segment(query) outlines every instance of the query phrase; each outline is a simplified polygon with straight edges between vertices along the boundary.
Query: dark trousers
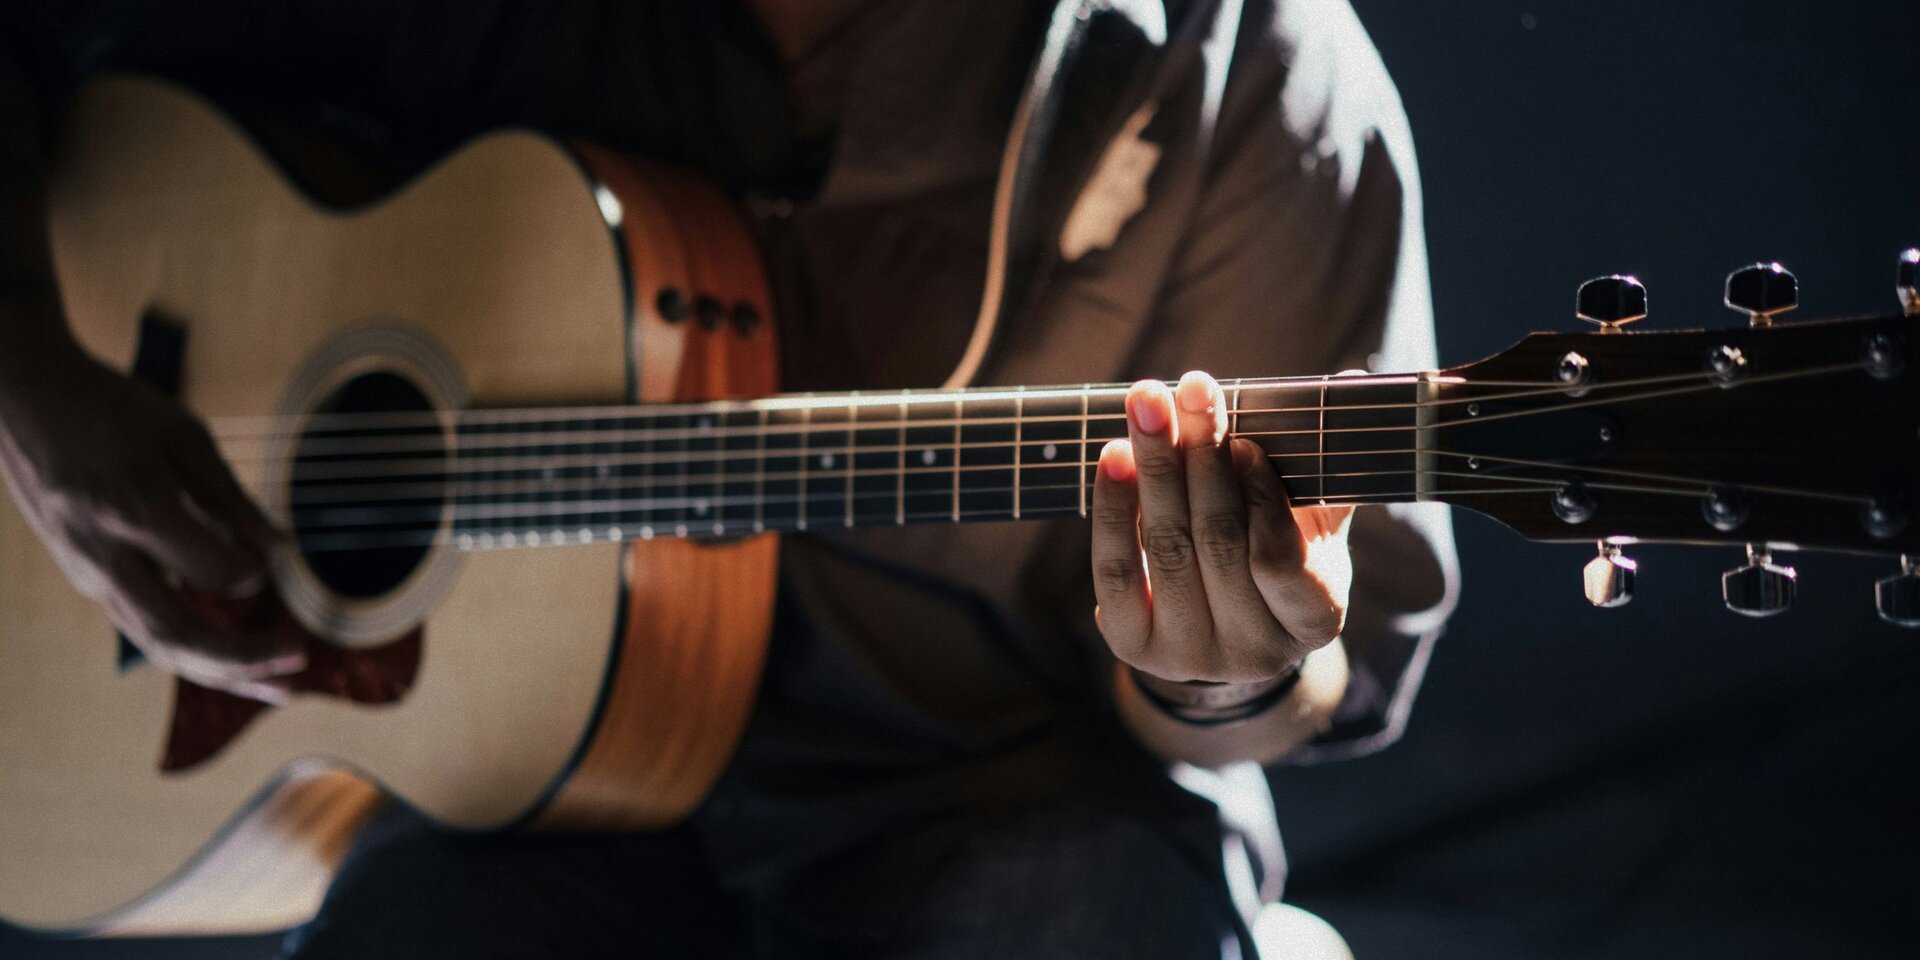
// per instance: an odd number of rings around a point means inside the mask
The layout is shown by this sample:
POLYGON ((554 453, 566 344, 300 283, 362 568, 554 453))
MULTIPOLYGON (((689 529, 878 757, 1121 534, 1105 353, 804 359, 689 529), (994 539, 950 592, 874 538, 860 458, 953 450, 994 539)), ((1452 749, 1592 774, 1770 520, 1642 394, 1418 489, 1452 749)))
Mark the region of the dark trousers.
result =
POLYGON ((884 936, 798 920, 714 879, 692 831, 589 837, 455 835, 434 829, 414 815, 396 811, 366 833, 338 877, 315 921, 287 937, 289 960, 441 960, 759 958, 810 958, 1053 960, 1138 957, 1159 960, 1210 960, 1241 955, 1245 936, 1215 873, 1194 862, 1150 824, 1083 811, 1036 810, 971 835, 911 898, 916 905, 884 936))

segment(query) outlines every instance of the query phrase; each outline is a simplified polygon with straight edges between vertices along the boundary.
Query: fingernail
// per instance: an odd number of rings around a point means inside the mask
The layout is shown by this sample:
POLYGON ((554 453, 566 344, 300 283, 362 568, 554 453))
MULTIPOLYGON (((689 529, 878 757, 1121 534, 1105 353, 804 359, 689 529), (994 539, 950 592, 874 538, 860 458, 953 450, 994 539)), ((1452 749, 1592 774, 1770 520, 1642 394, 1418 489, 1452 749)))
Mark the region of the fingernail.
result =
POLYGON ((268 660, 263 666, 270 675, 281 676, 302 672, 308 667, 308 659, 304 653, 294 653, 268 660))
POLYGON ((1183 376, 1175 393, 1176 398, 1182 409, 1189 413, 1202 414, 1210 412, 1214 405, 1214 400, 1211 379, 1206 373, 1199 371, 1191 371, 1183 376))
POLYGON ((284 706, 290 702, 292 698, 291 693, 283 688, 267 684, 249 684, 239 688, 237 692, 244 696, 275 706, 284 706))
POLYGON ((255 598, 264 590, 267 580, 265 573, 258 573, 247 577, 234 585, 227 591, 227 598, 237 600, 246 600, 255 598))
POLYGON ((1129 461, 1130 449, 1126 440, 1114 440, 1108 442, 1102 449, 1099 459, 1101 469, 1108 479, 1117 482, 1124 482, 1129 479, 1131 473, 1129 461))
POLYGON ((1171 398, 1165 384, 1155 381, 1146 381, 1136 387, 1129 396, 1127 406, 1136 428, 1145 434, 1157 434, 1166 430, 1169 424, 1168 405, 1171 398))

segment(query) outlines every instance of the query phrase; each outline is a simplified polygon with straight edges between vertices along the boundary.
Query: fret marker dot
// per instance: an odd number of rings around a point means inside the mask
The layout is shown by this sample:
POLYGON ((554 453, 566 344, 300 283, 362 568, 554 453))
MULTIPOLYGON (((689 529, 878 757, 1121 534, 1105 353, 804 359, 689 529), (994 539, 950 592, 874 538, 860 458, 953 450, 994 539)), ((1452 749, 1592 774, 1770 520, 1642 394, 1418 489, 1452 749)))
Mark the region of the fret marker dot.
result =
POLYGON ((529 532, 526 537, 527 543, 531 546, 538 546, 541 542, 541 534, 537 532, 529 532))
POLYGON ((720 535, 724 534, 725 526, 723 522, 715 522, 712 526, 712 533, 715 535, 720 535))
POLYGON ((822 454, 820 458, 820 464, 822 468, 829 469, 833 467, 835 458, 833 454, 822 454))
POLYGON ((506 533, 501 536, 501 542, 504 546, 511 547, 516 545, 517 538, 515 534, 511 533, 506 533))
POLYGON ((712 431, 714 423, 712 419, 703 417, 697 422, 698 430, 702 433, 706 433, 712 431))
POLYGON ((649 525, 642 525, 640 533, 643 540, 650 540, 654 538, 655 534, 653 528, 649 525))
POLYGON ((1056 444, 1048 443, 1042 448, 1042 456, 1044 460, 1051 461, 1056 459, 1058 451, 1056 444))
POLYGON ((618 542, 624 539, 624 532, 622 528, 618 527, 612 527, 608 533, 608 539, 618 542))
POLYGON ((479 539, 482 548, 491 549, 494 545, 494 538, 492 534, 482 534, 479 539))
POLYGON ((584 543, 590 543, 593 539, 593 534, 591 530, 586 528, 581 528, 576 535, 579 542, 584 543))
POLYGON ((468 534, 463 534, 458 539, 458 544, 461 549, 466 550, 473 549, 475 544, 473 535, 468 534))
POLYGON ((695 501, 694 508, 697 515, 701 516, 705 516, 708 512, 710 508, 710 502, 703 498, 695 501))
POLYGON ((567 538, 566 532, 556 530, 549 533, 549 541, 554 544, 559 545, 565 545, 567 538))
POLYGON ((922 451, 920 459, 923 465, 931 466, 937 461, 937 454, 933 449, 929 448, 922 451))
POLYGON ((607 479, 611 476, 612 468, 610 464, 603 462, 597 464, 595 469, 596 475, 599 479, 607 479))

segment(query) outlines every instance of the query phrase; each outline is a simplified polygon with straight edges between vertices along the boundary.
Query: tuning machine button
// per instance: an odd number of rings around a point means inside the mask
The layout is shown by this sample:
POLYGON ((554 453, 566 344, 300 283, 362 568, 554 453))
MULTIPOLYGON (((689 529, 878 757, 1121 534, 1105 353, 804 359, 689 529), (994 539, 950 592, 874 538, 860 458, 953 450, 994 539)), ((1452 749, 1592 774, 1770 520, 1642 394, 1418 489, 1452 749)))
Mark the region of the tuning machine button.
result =
POLYGON ((1798 305, 1797 279, 1777 261, 1747 265, 1730 273, 1726 281, 1724 300, 1726 306, 1746 314, 1752 327, 1770 327, 1775 316, 1795 309, 1798 305))
POLYGON ((1796 571, 1791 567, 1775 564, 1766 545, 1749 543, 1746 547, 1748 560, 1744 566, 1727 571, 1722 577, 1723 599, 1728 609, 1745 616, 1760 617, 1772 616, 1788 609, 1794 600, 1796 589, 1796 571))
POLYGON ((1900 557, 1900 573, 1877 581, 1875 588, 1876 609, 1883 620, 1902 627, 1920 628, 1920 561, 1913 556, 1904 555, 1900 557))
POLYGON ((1648 299, 1646 289, 1635 277, 1627 275, 1611 275, 1588 280, 1579 286, 1576 296, 1576 315, 1581 319, 1598 325, 1601 333, 1620 333, 1622 327, 1645 317, 1648 312, 1648 299))
POLYGON ((1583 567, 1583 585, 1586 598, 1594 607, 1613 608, 1626 605, 1632 600, 1637 566, 1636 561, 1623 555, 1618 546, 1601 540, 1597 545, 1598 555, 1583 567))
POLYGON ((1920 316, 1920 249, 1910 248, 1901 254, 1898 265, 1896 290, 1904 313, 1909 316, 1920 316))

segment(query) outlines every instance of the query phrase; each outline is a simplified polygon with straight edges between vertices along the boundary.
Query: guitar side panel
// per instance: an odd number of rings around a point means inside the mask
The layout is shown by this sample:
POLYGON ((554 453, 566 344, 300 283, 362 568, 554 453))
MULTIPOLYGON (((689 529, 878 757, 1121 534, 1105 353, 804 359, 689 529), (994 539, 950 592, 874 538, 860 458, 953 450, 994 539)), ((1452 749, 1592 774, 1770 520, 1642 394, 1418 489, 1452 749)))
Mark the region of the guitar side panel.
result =
MULTIPOLYGON (((761 675, 772 618, 777 564, 777 535, 764 534, 733 542, 707 545, 669 537, 629 544, 623 642, 593 737, 573 773, 534 823, 543 830, 642 830, 679 821, 703 798, 731 758, 747 722, 761 675)), ((730 203, 714 188, 666 167, 578 144, 575 149, 584 166, 619 201, 609 218, 622 233, 634 300, 633 347, 639 401, 661 402, 765 396, 777 390, 777 346, 771 298, 756 248, 730 203), (671 321, 660 313, 661 292, 671 290, 690 303, 706 296, 727 305, 729 318, 710 329, 691 314, 671 321), (741 304, 756 312, 761 321, 747 328, 731 322, 741 304)))

